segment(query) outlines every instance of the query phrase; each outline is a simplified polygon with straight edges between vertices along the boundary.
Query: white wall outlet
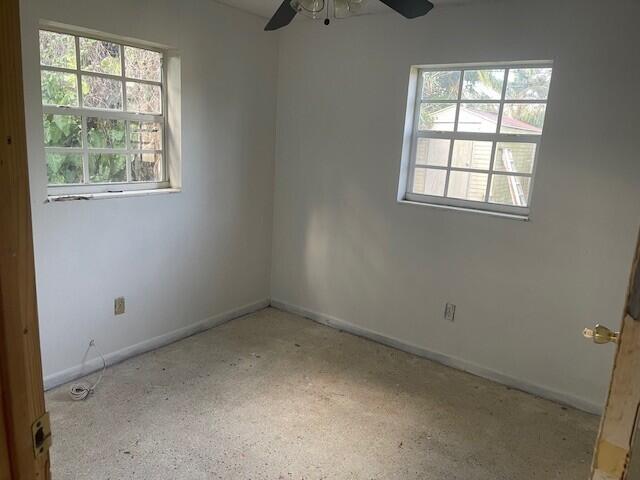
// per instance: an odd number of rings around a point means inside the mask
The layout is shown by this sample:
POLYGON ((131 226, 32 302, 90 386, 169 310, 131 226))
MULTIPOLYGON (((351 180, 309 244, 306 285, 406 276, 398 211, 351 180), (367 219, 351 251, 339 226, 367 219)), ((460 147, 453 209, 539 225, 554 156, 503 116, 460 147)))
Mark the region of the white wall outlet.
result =
POLYGON ((451 303, 446 303, 444 314, 445 321, 446 320, 452 322, 454 322, 455 315, 456 305, 451 303))
POLYGON ((125 313, 125 298, 123 297, 119 297, 114 300, 114 315, 120 315, 125 313))

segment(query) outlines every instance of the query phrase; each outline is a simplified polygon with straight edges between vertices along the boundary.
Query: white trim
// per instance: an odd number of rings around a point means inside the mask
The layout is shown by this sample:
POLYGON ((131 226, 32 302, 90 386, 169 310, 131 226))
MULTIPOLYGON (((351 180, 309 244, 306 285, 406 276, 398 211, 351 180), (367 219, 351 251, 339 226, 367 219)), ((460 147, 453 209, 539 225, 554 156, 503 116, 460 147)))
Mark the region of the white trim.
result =
POLYGON ((43 105, 43 114, 65 115, 72 116, 84 116, 94 118, 102 118, 107 119, 162 123, 164 119, 162 115, 149 114, 132 112, 124 112, 120 110, 115 110, 69 107, 63 106, 43 105))
MULTIPOLYGON (((472 173, 489 174, 491 170, 477 168, 463 167, 449 167, 442 165, 426 165, 420 164, 413 167, 416 169, 446 170, 472 173)), ((493 175, 500 175, 531 178, 531 173, 514 172, 508 171, 497 170, 493 171, 493 175)), ((111 151, 110 151, 106 153, 116 153, 111 151)), ((144 152, 147 153, 156 153, 154 152, 144 152)), ((100 151, 95 153, 101 153, 100 151)))
POLYGON ((79 184, 57 185, 51 185, 48 189, 48 196, 71 195, 78 195, 102 193, 109 193, 127 191, 177 188, 172 185, 168 182, 133 182, 129 183, 119 182, 111 183, 79 184))
MULTIPOLYGON (((522 221, 529 221, 530 219, 529 215, 525 214, 516 214, 483 209, 474 208, 466 206, 455 206, 448 203, 443 203, 441 204, 429 202, 421 200, 399 199, 398 203, 407 205, 411 205, 423 207, 430 207, 440 209, 444 209, 462 212, 487 215, 522 221)), ((452 201, 456 199, 448 199, 452 201)))
MULTIPOLYGON (((162 154, 163 150, 145 149, 133 149, 125 147, 101 148, 88 147, 87 152, 90 154, 105 154, 124 155, 147 154, 162 154)), ((69 153, 82 153, 83 149, 78 147, 51 147, 45 146, 45 151, 48 152, 60 154, 69 153)))
POLYGON ((405 191, 408 185, 412 185, 413 181, 413 172, 411 165, 415 146, 413 140, 413 133, 415 130, 414 126, 416 125, 415 98, 417 93, 418 71, 417 67, 411 67, 409 75, 407 98, 407 102, 405 110, 405 117, 401 155, 398 178, 397 201, 401 200, 404 196, 405 191))
MULTIPOLYGON (((505 99, 503 103, 508 104, 544 104, 548 102, 547 98, 543 100, 537 99, 527 99, 523 100, 513 99, 505 99)), ((483 99, 479 100, 475 99, 464 99, 460 98, 459 102, 466 104, 497 104, 501 103, 501 99, 483 99)), ((449 104, 458 102, 458 99, 451 100, 447 99, 443 100, 439 99, 428 99, 426 100, 422 99, 419 103, 434 104, 449 104)))
MULTIPOLYGON (((193 324, 173 331, 138 343, 104 355, 107 366, 111 366, 133 357, 170 344, 196 334, 210 329, 237 318, 260 310, 269 306, 270 300, 266 298, 261 300, 248 304, 217 314, 193 324)), ((94 372, 102 368, 102 363, 100 359, 96 358, 85 363, 84 368, 82 364, 76 365, 67 369, 48 375, 44 379, 44 389, 49 390, 63 384, 74 380, 94 372)), ((80 350, 77 357, 80 357, 80 350)))
POLYGON ((478 62, 464 63, 442 64, 423 64, 415 65, 413 66, 423 71, 454 70, 498 69, 504 69, 508 67, 521 69, 522 68, 544 68, 545 66, 551 68, 554 62, 550 60, 530 60, 528 61, 513 61, 491 62, 478 62))
MULTIPOLYGON (((170 188, 166 188, 142 189, 134 190, 131 189, 119 191, 110 191, 90 193, 70 193, 53 195, 49 195, 44 203, 46 203, 86 200, 95 200, 115 198, 137 197, 167 194, 180 193, 182 189, 176 188, 170 188)), ((140 185, 143 187, 146 185, 140 185)))
POLYGON ((416 131, 416 138, 430 138, 456 140, 485 141, 494 141, 502 143, 539 143, 542 135, 516 134, 469 132, 437 131, 416 131))
MULTIPOLYGON (((41 71, 50 71, 85 76, 91 76, 120 81, 127 81, 137 83, 159 86, 161 87, 162 83, 157 81, 138 79, 121 75, 111 74, 79 69, 79 70, 62 67, 44 65, 40 65, 41 71)), ((121 67, 124 72, 124 55, 122 52, 121 57, 121 67)), ((126 46, 121 43, 117 43, 121 47, 126 46)), ((134 48, 142 49, 143 48, 125 45, 134 48)), ((76 36, 76 40, 80 38, 80 36, 76 36)))
MULTIPOLYGON (((519 216, 522 218, 528 218, 529 212, 529 207, 523 207, 499 204, 481 201, 477 201, 448 197, 442 197, 411 193, 407 192, 403 200, 412 202, 443 206, 455 207, 469 210, 489 212, 501 213, 519 216)), ((487 175, 488 172, 475 172, 487 175)))
POLYGON ((272 298, 271 303, 272 307, 304 317, 324 325, 350 333, 396 349, 401 350, 455 369, 463 371, 543 398, 579 409, 586 412, 599 415, 603 410, 603 406, 581 397, 541 385, 519 379, 493 369, 456 357, 413 344, 354 324, 342 319, 272 298))

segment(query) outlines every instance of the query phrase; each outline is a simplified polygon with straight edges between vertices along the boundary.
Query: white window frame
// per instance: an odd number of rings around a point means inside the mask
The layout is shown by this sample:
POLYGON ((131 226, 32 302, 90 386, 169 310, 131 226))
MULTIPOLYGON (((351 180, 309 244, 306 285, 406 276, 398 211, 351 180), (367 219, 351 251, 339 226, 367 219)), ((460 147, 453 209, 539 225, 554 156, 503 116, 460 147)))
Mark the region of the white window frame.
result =
MULTIPOLYGON (((39 72, 48 71, 76 74, 77 82, 78 107, 56 106, 46 105, 41 101, 43 115, 50 114, 81 116, 82 126, 82 147, 44 147, 46 164, 46 152, 57 153, 78 153, 83 155, 83 183, 69 184, 47 184, 48 197, 70 196, 77 195, 144 191, 149 190, 172 189, 168 148, 168 130, 167 113, 168 109, 167 86, 167 51, 141 42, 136 43, 113 36, 96 34, 92 32, 49 26, 44 24, 39 26, 38 31, 46 31, 74 36, 75 45, 76 69, 60 67, 44 66, 39 63, 39 72), (121 51, 121 74, 117 75, 81 70, 79 37, 119 44, 121 51), (122 82, 123 103, 122 110, 112 110, 83 107, 82 86, 81 77, 83 75, 112 79, 122 82), (87 137, 87 116, 125 121, 125 149, 93 148, 89 149, 87 137), (88 153, 96 154, 105 153, 114 153, 126 155, 126 172, 127 178, 126 182, 89 183, 88 153), (160 82, 127 77, 125 69, 125 50, 127 46, 161 53, 161 78, 160 82), (143 84, 161 86, 161 114, 149 114, 126 111, 127 107, 126 81, 143 84), (162 130, 162 150, 143 150, 130 148, 129 121, 155 122, 160 123, 162 130), (162 179, 152 182, 131 180, 131 160, 134 153, 160 153, 162 157, 162 179)), ((38 57, 40 60, 40 51, 38 47, 38 57)))
MULTIPOLYGON (((505 104, 549 104, 549 98, 542 100, 505 100, 507 82, 510 69, 535 68, 553 68, 553 61, 530 61, 528 62, 513 62, 449 64, 412 67, 405 125, 405 143, 403 147, 403 161, 398 200, 421 203, 434 206, 498 214, 524 219, 529 218, 543 132, 539 135, 525 134, 500 133, 503 113, 505 104), (509 176, 525 177, 530 179, 529 194, 526 207, 507 205, 489 202, 489 198, 497 144, 501 142, 516 142, 536 144, 531 174, 508 172, 509 176), (416 167, 417 144, 419 138, 445 139, 450 141, 449 153, 447 166, 428 166, 429 169, 443 170, 447 172, 444 196, 434 196, 412 192, 416 167), (505 70, 505 75, 500 100, 465 100, 461 98, 464 81, 464 72, 468 70, 489 70, 498 69, 505 70), (470 104, 475 103, 482 104, 490 103, 499 104, 496 133, 464 132, 457 131, 461 103, 470 104), (454 140, 491 141, 492 145, 489 170, 452 167, 454 140), (461 72, 460 82, 456 100, 444 100, 422 99, 422 73, 429 71, 457 71, 461 72), (451 171, 456 171, 488 174, 486 191, 484 201, 466 200, 446 197, 451 171), (419 131, 418 126, 421 103, 429 103, 456 104, 454 129, 450 131, 427 130, 419 131)), ((505 171, 494 172, 505 176, 505 171)), ((427 166, 419 166, 416 168, 426 168, 427 166)))

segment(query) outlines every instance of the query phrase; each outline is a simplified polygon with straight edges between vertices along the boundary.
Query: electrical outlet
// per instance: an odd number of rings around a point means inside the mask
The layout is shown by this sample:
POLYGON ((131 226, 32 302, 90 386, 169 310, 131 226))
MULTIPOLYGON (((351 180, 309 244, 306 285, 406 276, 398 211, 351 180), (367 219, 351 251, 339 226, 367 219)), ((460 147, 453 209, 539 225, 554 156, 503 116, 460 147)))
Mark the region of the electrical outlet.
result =
POLYGON ((125 298, 123 297, 119 297, 114 300, 114 315, 120 315, 125 313, 125 298))
POLYGON ((446 303, 444 314, 445 321, 446 320, 452 322, 454 322, 455 315, 456 305, 451 303, 446 303))

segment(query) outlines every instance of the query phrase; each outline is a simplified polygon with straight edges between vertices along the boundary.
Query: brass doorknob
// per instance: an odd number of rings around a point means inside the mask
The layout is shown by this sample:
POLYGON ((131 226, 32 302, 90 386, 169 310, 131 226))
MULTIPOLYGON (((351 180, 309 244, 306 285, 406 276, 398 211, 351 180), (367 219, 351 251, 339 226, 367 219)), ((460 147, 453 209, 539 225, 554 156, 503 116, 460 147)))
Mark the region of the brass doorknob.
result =
POLYGON ((604 326, 597 324, 594 329, 585 328, 583 332, 583 337, 593 339, 593 342, 597 344, 605 344, 611 342, 618 343, 619 339, 619 332, 615 332, 604 326))

